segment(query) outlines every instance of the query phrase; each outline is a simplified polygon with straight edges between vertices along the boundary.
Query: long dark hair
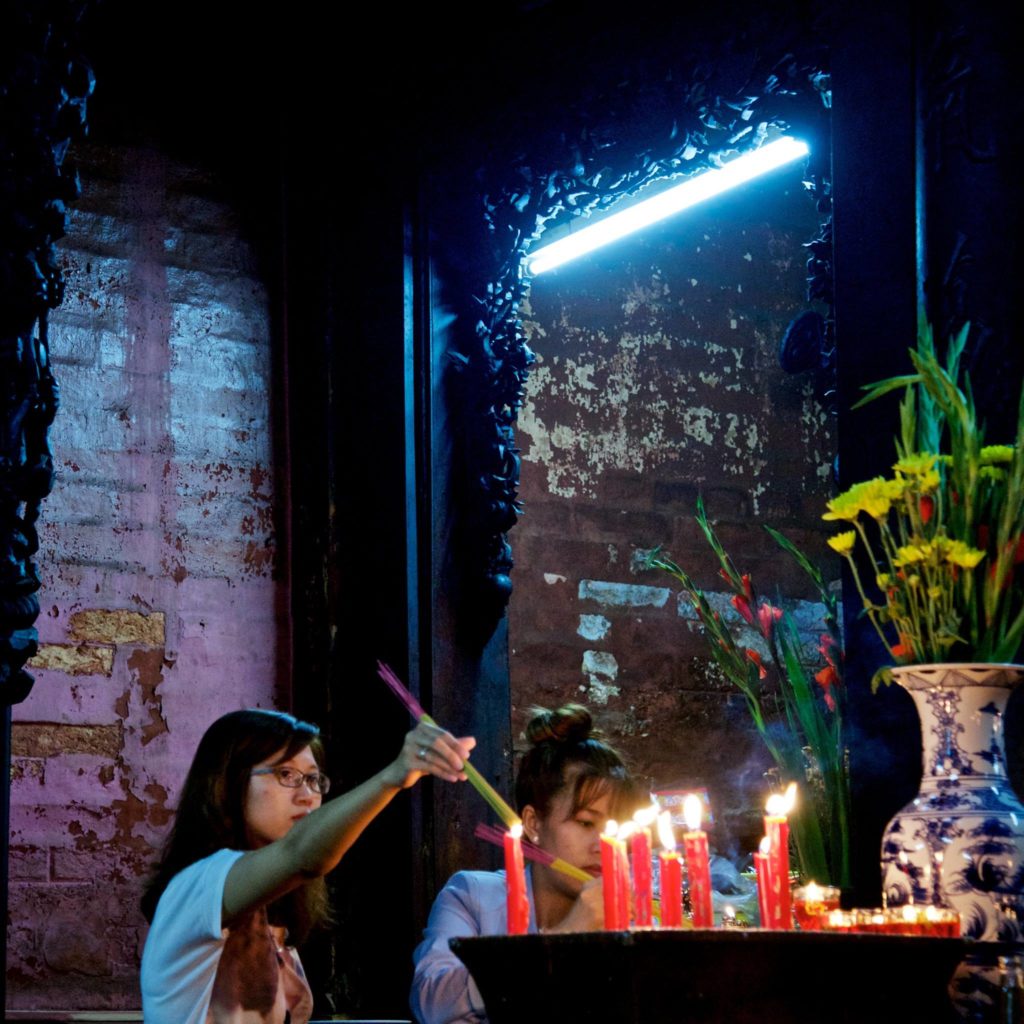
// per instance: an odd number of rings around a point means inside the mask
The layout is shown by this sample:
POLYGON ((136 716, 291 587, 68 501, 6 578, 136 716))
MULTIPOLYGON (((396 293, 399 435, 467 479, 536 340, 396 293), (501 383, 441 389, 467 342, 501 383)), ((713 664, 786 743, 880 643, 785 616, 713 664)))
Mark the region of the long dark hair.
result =
POLYGON ((589 805, 607 792, 611 794, 610 806, 614 817, 625 817, 647 802, 647 796, 630 773, 622 756, 616 749, 602 739, 587 708, 578 704, 568 704, 553 710, 537 707, 531 708, 525 735, 530 746, 521 758, 515 786, 516 805, 520 812, 530 804, 542 818, 548 815, 553 798, 568 786, 572 787, 572 814, 589 805))
MULTIPOLYGON (((140 902, 143 914, 151 923, 159 899, 173 877, 191 864, 223 848, 242 850, 251 848, 243 812, 252 768, 278 753, 283 762, 309 746, 319 766, 323 766, 323 752, 317 727, 282 712, 247 708, 225 714, 207 729, 197 748, 180 797, 173 827, 164 845, 161 858, 140 902)), ((312 928, 329 919, 324 879, 315 879, 270 905, 267 912, 272 923, 288 926, 290 943, 300 943, 312 928)))

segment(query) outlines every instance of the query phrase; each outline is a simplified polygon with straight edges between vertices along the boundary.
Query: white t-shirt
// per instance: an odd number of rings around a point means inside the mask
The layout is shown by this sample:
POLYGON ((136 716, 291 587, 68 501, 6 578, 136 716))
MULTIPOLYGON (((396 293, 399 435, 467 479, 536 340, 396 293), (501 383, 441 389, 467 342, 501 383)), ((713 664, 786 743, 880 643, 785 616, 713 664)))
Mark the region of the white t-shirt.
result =
POLYGON ((221 927, 224 884, 231 867, 244 853, 224 848, 179 872, 170 882, 159 900, 143 952, 141 978, 144 1024, 306 1024, 312 1012, 312 996, 295 949, 283 946, 283 930, 268 925, 265 907, 259 907, 235 920, 231 929, 221 927))

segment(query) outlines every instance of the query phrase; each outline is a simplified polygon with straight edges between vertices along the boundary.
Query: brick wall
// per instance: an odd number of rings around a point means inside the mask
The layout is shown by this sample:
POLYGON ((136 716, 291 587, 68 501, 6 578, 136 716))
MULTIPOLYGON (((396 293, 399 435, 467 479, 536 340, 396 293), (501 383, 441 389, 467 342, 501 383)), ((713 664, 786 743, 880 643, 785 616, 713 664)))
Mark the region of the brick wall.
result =
POLYGON ((288 706, 290 695, 276 690, 286 659, 283 588, 276 571, 275 502, 270 401, 270 326, 267 297, 234 213, 209 177, 150 151, 82 149, 84 191, 61 249, 69 290, 51 326, 51 351, 61 389, 61 408, 51 434, 59 480, 43 511, 39 562, 43 579, 35 689, 14 711, 8 1000, 10 1009, 139 1007, 138 971, 145 926, 137 907, 143 878, 168 824, 189 761, 202 731, 220 712, 244 706, 288 706))
POLYGON ((516 559, 510 626, 514 732, 519 735, 529 705, 581 700, 595 709, 600 724, 653 786, 706 785, 717 820, 713 840, 724 854, 749 849, 759 834, 767 754, 752 728, 741 696, 709 665, 704 642, 680 606, 670 577, 641 568, 647 551, 659 545, 712 593, 722 590, 713 556, 693 519, 700 493, 727 549, 767 597, 779 592, 797 602, 811 636, 820 611, 799 572, 761 528, 770 523, 824 562, 831 579, 839 569, 824 543, 823 505, 829 495, 835 444, 830 419, 813 395, 812 381, 785 374, 778 364, 778 344, 791 318, 806 308, 804 243, 817 234, 817 213, 802 191, 798 172, 789 171, 739 197, 729 197, 534 281, 524 321, 539 359, 519 423, 525 515, 510 536, 516 559))

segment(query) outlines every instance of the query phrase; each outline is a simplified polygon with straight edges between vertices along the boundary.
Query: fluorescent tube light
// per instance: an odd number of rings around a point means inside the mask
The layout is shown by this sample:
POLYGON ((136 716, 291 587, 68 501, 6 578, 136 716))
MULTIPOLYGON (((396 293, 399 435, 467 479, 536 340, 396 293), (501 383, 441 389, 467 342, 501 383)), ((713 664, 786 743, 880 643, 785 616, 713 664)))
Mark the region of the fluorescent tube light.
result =
POLYGON ((528 273, 537 275, 637 231, 682 210, 715 196, 806 155, 810 150, 804 142, 788 137, 783 137, 728 162, 721 167, 698 174, 667 190, 617 213, 613 213, 597 223, 581 229, 528 255, 528 273))

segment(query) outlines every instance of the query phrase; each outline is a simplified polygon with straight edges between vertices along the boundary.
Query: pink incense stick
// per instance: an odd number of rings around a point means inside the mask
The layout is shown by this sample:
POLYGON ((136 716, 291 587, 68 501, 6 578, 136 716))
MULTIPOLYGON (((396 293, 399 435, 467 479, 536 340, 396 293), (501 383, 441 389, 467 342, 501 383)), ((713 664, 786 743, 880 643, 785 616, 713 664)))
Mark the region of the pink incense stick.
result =
MULTIPOLYGON (((546 851, 542 848, 530 842, 524 838, 521 843, 524 857, 528 859, 554 868, 565 874, 582 881, 591 881, 593 876, 546 851)), ((505 832, 495 826, 480 823, 475 827, 474 835, 495 845, 502 846, 505 832)))
MULTIPOLYGON (((594 876, 530 842, 524 838, 521 842, 524 858, 543 864, 577 880, 587 882, 592 881, 594 876)), ((496 826, 479 823, 475 826, 474 835, 499 847, 503 846, 504 832, 496 826)), ((654 912, 660 916, 661 901, 656 899, 652 901, 654 912)))
MULTIPOLYGON (((478 791, 507 826, 521 823, 515 812, 467 759, 462 766, 468 780, 478 791)), ((438 724, 424 710, 420 704, 401 682, 389 666, 378 660, 378 674, 415 719, 434 725, 438 724)))

